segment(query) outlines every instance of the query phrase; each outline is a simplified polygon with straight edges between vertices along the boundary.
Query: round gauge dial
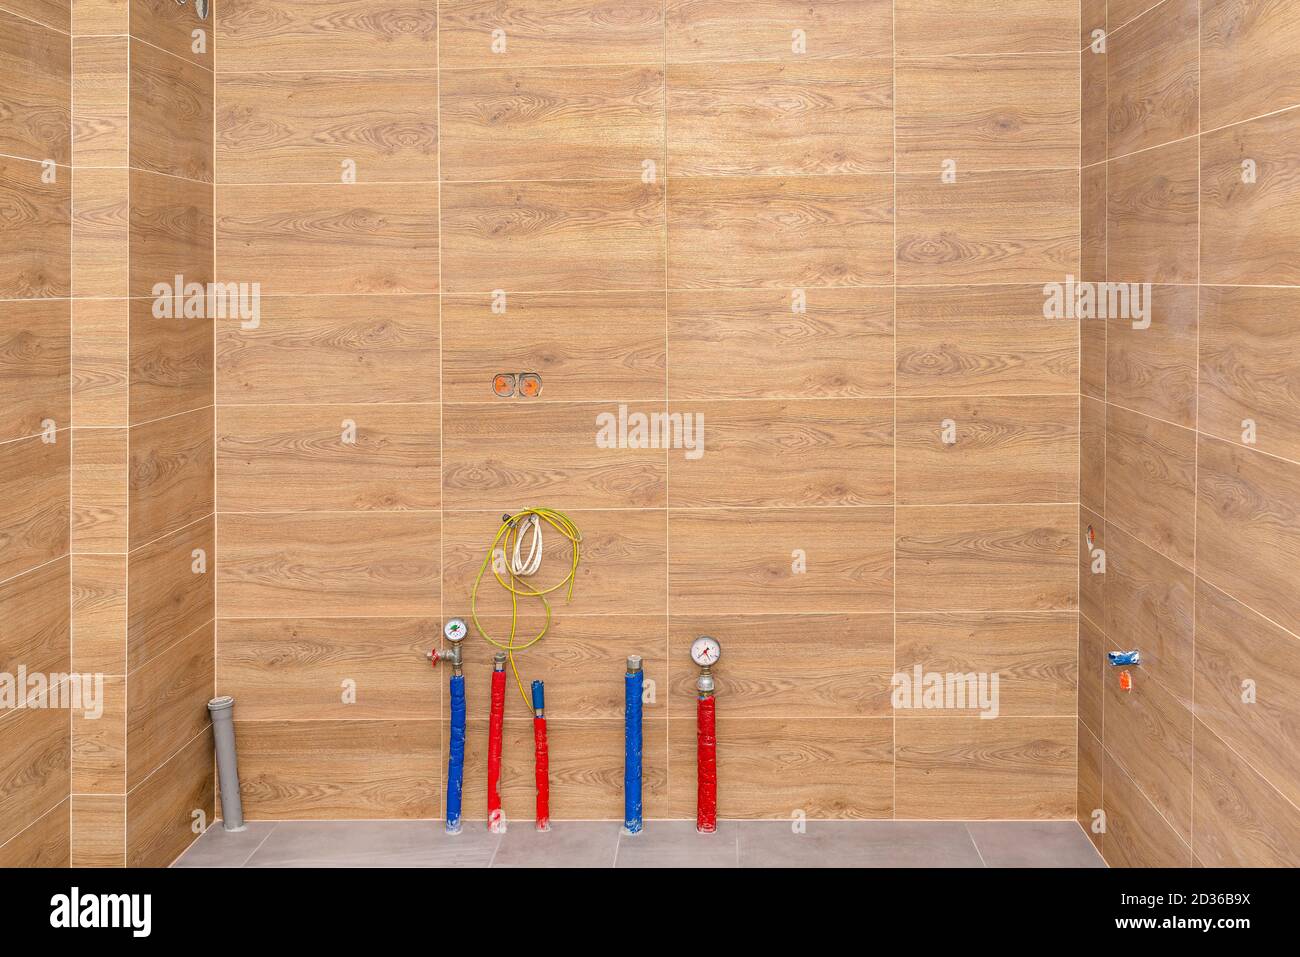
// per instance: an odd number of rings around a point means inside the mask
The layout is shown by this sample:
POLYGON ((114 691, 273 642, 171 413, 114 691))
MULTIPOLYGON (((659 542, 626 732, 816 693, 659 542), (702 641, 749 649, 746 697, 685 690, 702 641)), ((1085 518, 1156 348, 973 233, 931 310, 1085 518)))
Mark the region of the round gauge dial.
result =
POLYGON ((461 619, 458 618, 447 621, 444 627, 444 635, 446 639, 452 642, 460 642, 467 634, 467 628, 466 623, 461 619))
POLYGON ((708 636, 701 636, 693 642, 690 652, 692 660, 702 667, 716 664, 720 656, 720 645, 715 638, 708 636))

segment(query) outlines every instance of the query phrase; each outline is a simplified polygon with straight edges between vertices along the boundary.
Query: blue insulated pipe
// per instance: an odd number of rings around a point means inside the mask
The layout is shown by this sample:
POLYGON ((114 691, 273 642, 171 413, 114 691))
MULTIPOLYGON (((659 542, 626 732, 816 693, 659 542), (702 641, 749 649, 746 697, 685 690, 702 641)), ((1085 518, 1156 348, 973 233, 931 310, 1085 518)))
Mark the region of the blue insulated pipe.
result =
POLYGON ((457 834, 461 829, 461 813, 466 732, 466 707, 463 675, 457 674, 450 679, 451 707, 450 746, 449 753, 446 804, 446 833, 457 834))
POLYGON ((627 672, 625 676, 625 809, 624 834, 638 834, 643 829, 642 810, 642 710, 643 682, 642 659, 638 656, 629 656, 627 660, 627 672))

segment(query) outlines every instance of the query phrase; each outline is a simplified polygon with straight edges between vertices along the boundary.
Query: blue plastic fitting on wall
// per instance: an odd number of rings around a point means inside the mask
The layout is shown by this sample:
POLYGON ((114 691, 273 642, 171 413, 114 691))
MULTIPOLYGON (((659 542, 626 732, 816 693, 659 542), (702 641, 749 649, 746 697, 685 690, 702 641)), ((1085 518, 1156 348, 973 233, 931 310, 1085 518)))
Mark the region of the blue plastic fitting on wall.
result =
POLYGON ((635 671, 629 671, 625 676, 625 812, 624 831, 630 834, 639 833, 643 828, 642 813, 642 709, 643 673, 639 668, 635 671))
POLYGON ((535 713, 544 711, 544 683, 538 679, 531 682, 532 700, 532 704, 535 713))
POLYGON ((446 805, 446 832, 450 834, 460 833, 461 827, 461 813, 466 732, 466 707, 463 675, 454 675, 450 680, 451 706, 451 716, 446 805))
POLYGON ((1134 650, 1125 652, 1108 652, 1108 658, 1111 666, 1133 666, 1141 664, 1139 650, 1134 650))

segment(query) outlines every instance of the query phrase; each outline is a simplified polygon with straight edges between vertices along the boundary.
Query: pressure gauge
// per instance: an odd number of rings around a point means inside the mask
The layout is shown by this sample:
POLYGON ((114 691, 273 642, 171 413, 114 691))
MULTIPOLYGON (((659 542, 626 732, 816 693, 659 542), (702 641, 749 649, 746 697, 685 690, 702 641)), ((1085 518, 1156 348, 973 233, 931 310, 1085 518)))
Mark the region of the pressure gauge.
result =
POLYGON ((467 634, 467 627, 465 623, 462 619, 457 618, 447 621, 444 627, 444 635, 447 640, 454 643, 461 641, 467 634))
POLYGON ((720 645, 715 638, 708 636, 701 636, 693 642, 690 652, 692 660, 702 667, 708 667, 716 664, 720 656, 720 645))

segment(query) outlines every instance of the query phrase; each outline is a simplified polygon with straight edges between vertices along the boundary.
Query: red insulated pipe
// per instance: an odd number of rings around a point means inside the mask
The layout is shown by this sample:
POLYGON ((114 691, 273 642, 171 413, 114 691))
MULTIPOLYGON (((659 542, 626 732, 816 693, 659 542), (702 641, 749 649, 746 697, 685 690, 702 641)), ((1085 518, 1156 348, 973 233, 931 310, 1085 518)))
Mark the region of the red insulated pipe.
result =
POLYGON ((503 719, 505 691, 505 673, 503 669, 496 669, 492 673, 489 737, 487 797, 489 829, 496 831, 503 829, 504 821, 499 790, 502 756, 503 719))
POLYGON ((535 754, 535 774, 537 791, 536 806, 536 829, 542 831, 549 830, 549 794, 548 751, 546 719, 539 716, 534 718, 535 754))
POLYGON ((698 772, 697 831, 709 833, 716 831, 717 789, 715 714, 715 701, 713 694, 700 695, 698 703, 698 772))

